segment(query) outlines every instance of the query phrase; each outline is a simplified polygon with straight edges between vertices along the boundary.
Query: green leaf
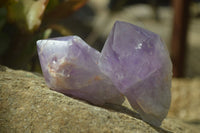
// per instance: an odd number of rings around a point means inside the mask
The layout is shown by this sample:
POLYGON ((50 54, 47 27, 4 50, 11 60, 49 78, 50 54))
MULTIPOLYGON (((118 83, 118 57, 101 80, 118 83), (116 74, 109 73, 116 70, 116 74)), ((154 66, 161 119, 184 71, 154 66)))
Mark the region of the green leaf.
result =
POLYGON ((34 31, 35 30, 40 26, 42 17, 49 0, 18 0, 10 2, 7 7, 8 11, 8 17, 11 22, 15 22, 22 30, 34 31))

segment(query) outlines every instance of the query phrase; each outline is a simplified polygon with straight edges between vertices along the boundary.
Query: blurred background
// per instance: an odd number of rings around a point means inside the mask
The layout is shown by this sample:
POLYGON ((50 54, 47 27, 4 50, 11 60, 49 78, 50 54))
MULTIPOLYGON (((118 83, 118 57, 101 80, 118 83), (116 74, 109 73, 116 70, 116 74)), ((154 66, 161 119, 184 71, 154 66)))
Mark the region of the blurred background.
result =
POLYGON ((74 35, 78 35, 90 45, 95 48, 101 51, 105 41, 115 21, 118 20, 125 21, 145 28, 159 34, 168 47, 174 66, 174 77, 200 77, 200 0, 6 0, 0 0, 0 64, 15 69, 21 69, 34 72, 41 72, 36 49, 36 40, 61 36, 74 35))

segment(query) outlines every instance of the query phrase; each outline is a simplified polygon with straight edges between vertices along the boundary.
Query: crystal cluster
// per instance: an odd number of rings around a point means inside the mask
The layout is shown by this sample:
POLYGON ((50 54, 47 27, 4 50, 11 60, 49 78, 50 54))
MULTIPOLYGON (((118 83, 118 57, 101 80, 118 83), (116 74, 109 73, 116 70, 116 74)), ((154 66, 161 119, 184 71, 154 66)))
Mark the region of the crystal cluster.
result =
POLYGON ((114 26, 107 40, 101 53, 87 45, 81 38, 74 36, 55 38, 37 41, 38 54, 39 56, 42 69, 47 85, 52 89, 70 96, 86 100, 93 104, 100 105, 107 103, 122 104, 124 100, 124 96, 127 98, 133 109, 140 113, 142 119, 154 125, 159 126, 164 118, 165 118, 169 109, 171 97, 170 93, 172 72, 172 64, 166 47, 162 42, 159 36, 154 33, 131 24, 124 22, 117 21, 114 26))

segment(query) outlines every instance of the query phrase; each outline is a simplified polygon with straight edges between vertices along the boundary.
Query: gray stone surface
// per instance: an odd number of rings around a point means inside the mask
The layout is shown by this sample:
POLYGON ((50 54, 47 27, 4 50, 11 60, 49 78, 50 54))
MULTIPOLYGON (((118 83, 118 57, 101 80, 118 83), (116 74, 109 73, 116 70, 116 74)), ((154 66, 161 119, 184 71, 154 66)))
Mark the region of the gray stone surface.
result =
POLYGON ((115 105, 108 105, 103 108, 91 105, 85 102, 68 97, 64 95, 51 90, 46 87, 43 77, 38 76, 29 72, 21 71, 17 71, 13 70, 0 66, 0 133, 21 133, 25 132, 42 133, 55 133, 59 132, 76 133, 82 132, 87 133, 99 133, 103 132, 108 133, 112 132, 116 133, 120 133, 125 132, 125 133, 134 132, 140 133, 147 132, 175 132, 180 133, 185 132, 192 133, 190 132, 196 133, 200 130, 199 128, 190 124, 187 124, 176 118, 169 118, 165 119, 163 123, 161 128, 154 127, 140 120, 139 116, 132 112, 132 114, 135 114, 135 116, 131 114, 131 111, 124 107, 115 107, 115 105))

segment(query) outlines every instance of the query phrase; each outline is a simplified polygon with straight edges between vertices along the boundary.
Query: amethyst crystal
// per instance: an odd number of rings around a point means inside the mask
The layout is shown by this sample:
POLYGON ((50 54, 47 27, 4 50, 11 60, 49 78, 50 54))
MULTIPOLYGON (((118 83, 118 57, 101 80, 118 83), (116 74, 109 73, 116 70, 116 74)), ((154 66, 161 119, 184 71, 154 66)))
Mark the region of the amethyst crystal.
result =
POLYGON ((107 103, 121 104, 124 100, 123 95, 126 96, 132 107, 139 112, 142 118, 146 121, 154 125, 159 126, 164 118, 165 118, 169 109, 171 97, 170 92, 172 73, 172 66, 166 46, 162 42, 159 36, 154 33, 131 24, 117 21, 114 26, 109 36, 101 53, 87 45, 83 40, 76 36, 61 37, 37 41, 38 53, 44 77, 48 86, 52 89, 70 96, 86 100, 93 104, 100 105, 107 103))
POLYGON ((172 70, 172 66, 170 58, 166 47, 163 43, 158 35, 154 33, 131 24, 125 22, 121 22, 117 21, 114 26, 103 48, 101 57, 99 65, 101 69, 113 82, 119 91, 126 96, 128 100, 132 107, 140 113, 142 118, 146 121, 158 126, 160 125, 162 121, 166 116, 168 112, 170 105, 171 96, 170 91, 171 86, 172 70))
POLYGON ((52 89, 74 97, 86 100, 94 104, 98 105, 102 105, 105 103, 112 103, 119 104, 123 103, 124 99, 123 97, 115 87, 110 79, 104 74, 100 70, 98 66, 98 62, 100 55, 100 53, 88 45, 80 38, 76 36, 67 36, 69 37, 51 38, 53 39, 41 40, 37 41, 38 54, 39 56, 42 69, 47 85, 52 89))

